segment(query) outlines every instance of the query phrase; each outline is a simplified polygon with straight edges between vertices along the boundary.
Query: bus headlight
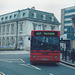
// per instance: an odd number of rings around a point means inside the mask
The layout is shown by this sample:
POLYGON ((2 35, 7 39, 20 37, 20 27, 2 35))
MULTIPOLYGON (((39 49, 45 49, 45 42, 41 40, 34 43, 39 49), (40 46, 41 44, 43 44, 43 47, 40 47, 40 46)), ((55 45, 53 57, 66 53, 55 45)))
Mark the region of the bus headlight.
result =
POLYGON ((55 56, 55 58, 58 58, 58 56, 55 56))
POLYGON ((36 55, 33 55, 33 58, 36 58, 36 55))

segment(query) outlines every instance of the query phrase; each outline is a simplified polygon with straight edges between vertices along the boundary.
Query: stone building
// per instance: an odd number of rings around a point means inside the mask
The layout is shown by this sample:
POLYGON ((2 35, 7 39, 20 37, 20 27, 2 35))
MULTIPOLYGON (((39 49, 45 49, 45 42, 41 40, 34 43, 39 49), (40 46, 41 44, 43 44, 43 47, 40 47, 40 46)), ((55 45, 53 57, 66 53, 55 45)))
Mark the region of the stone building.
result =
POLYGON ((0 16, 0 48, 19 48, 29 50, 30 46, 30 41, 28 39, 31 35, 31 30, 59 30, 59 23, 57 19, 56 18, 53 13, 44 12, 44 11, 35 10, 35 8, 29 8, 21 10, 20 10, 5 14, 1 15, 0 16))

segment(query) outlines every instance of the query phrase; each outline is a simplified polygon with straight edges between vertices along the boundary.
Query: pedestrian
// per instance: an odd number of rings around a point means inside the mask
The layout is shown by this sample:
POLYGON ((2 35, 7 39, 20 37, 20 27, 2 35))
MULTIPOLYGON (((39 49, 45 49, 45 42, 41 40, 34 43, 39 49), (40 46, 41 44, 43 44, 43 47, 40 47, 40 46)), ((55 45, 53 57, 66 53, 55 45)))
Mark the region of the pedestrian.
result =
POLYGON ((62 48, 62 59, 64 59, 64 48, 62 48))
POLYGON ((67 59, 67 50, 66 48, 65 55, 65 62, 67 59))
POLYGON ((75 60, 75 56, 74 49, 71 53, 72 62, 73 64, 75 60))

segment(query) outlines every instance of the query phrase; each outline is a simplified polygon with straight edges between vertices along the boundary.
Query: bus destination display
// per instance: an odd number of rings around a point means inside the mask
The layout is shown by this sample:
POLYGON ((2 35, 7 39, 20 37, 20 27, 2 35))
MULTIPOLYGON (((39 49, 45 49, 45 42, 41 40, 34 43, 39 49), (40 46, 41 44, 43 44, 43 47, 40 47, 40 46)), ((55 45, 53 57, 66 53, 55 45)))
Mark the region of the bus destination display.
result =
POLYGON ((58 35, 57 32, 49 32, 45 31, 45 32, 40 31, 36 31, 35 33, 34 31, 34 35, 41 36, 39 35, 46 36, 57 36, 58 35))

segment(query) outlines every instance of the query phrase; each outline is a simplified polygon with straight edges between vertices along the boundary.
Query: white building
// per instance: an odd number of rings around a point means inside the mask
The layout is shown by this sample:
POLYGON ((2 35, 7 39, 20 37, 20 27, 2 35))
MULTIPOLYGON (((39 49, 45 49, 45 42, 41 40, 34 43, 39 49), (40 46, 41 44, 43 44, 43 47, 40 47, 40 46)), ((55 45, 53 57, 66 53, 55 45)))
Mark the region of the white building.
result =
POLYGON ((56 18, 53 13, 50 13, 37 10, 33 9, 31 9, 27 8, 27 9, 20 10, 9 13, 2 15, 0 15, 0 48, 20 48, 24 49, 29 50, 30 46, 30 41, 28 39, 31 35, 31 30, 59 30, 59 23, 57 19, 56 18))

